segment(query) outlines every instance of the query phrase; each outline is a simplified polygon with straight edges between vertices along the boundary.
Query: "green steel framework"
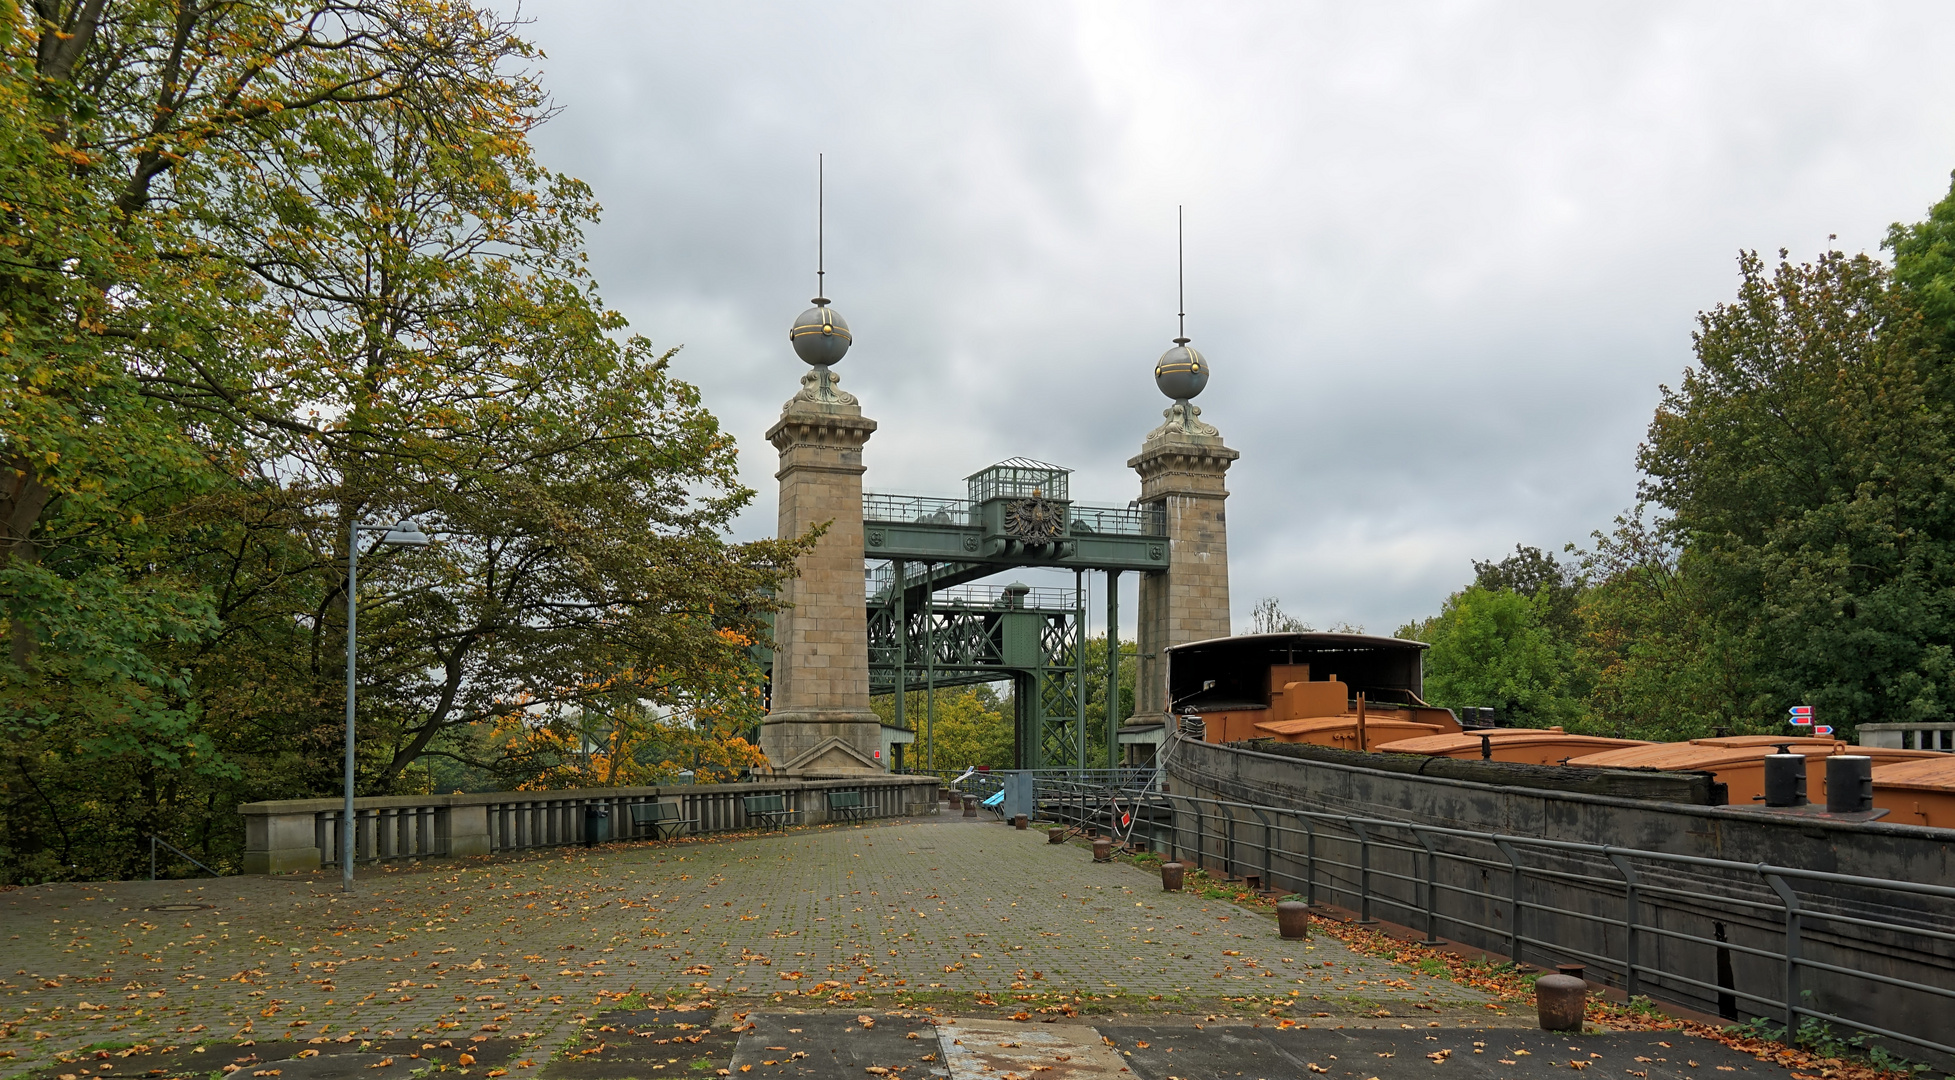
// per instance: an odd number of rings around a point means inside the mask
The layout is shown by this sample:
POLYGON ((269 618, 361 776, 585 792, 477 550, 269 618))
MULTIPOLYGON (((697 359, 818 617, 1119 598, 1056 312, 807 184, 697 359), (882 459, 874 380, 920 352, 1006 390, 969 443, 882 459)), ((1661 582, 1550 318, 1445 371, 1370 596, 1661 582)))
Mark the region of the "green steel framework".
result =
POLYGON ((871 694, 895 694, 896 724, 906 727, 906 692, 923 691, 927 702, 922 737, 925 769, 934 767, 934 689, 1009 679, 1013 685, 1016 764, 1022 768, 1088 767, 1085 575, 1101 571, 1107 578, 1106 766, 1118 765, 1118 577, 1123 572, 1159 573, 1167 568, 1170 554, 1162 504, 1115 506, 1075 504, 1069 498, 1069 469, 1015 458, 967 477, 967 499, 864 493, 864 555, 870 571, 867 605, 871 694), (1061 590, 979 586, 966 584, 1017 568, 1037 566, 1074 570, 1071 602, 1061 590))

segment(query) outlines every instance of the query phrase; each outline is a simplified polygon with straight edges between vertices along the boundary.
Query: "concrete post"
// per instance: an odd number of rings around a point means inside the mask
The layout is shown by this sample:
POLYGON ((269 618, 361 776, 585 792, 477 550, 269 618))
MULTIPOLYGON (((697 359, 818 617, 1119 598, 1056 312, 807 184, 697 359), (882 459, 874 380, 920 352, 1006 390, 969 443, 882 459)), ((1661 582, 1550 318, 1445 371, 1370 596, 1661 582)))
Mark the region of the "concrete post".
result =
POLYGON ((878 425, 863 415, 853 396, 836 391, 832 372, 823 383, 812 371, 766 436, 779 452, 779 537, 794 537, 823 522, 829 527, 814 549, 799 561, 800 576, 785 583, 781 598, 790 606, 776 617, 771 711, 760 730, 761 748, 776 769, 797 774, 882 770, 880 721, 870 708, 863 552, 862 449, 878 425))
POLYGON ((1138 455, 1127 462, 1142 478, 1141 503, 1162 510, 1170 553, 1169 570, 1142 574, 1139 586, 1135 709, 1129 723, 1156 723, 1168 705, 1166 647, 1231 634, 1225 511, 1225 473, 1239 453, 1225 445, 1216 429, 1199 421, 1197 409, 1177 405, 1167 410, 1168 422, 1151 432, 1138 455))

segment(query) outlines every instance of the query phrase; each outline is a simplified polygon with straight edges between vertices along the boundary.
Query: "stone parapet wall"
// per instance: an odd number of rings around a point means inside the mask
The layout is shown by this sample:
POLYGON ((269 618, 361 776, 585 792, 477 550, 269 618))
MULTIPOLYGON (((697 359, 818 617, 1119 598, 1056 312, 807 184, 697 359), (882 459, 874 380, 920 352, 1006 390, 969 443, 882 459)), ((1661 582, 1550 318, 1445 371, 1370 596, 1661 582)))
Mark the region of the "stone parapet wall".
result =
MULTIPOLYGON (((633 829, 628 807, 649 802, 675 802, 694 833, 739 831, 758 827, 744 814, 743 797, 780 794, 789 808, 800 810, 799 824, 828 822, 826 791, 862 791, 866 817, 914 816, 937 813, 940 781, 935 775, 856 775, 719 785, 687 785, 366 797, 355 800, 360 863, 474 855, 585 842, 585 810, 595 805, 608 811, 612 840, 651 839, 651 829, 633 829)), ((268 874, 309 871, 337 865, 338 822, 344 806, 341 799, 299 799, 242 804, 238 808, 246 823, 245 874, 268 874)))

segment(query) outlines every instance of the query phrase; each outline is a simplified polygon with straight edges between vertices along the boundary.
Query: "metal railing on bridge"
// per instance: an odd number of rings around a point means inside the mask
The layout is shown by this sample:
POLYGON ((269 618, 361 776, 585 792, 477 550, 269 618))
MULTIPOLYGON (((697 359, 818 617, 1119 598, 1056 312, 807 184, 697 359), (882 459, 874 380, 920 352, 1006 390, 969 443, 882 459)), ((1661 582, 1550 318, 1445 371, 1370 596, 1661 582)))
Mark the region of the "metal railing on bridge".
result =
MULTIPOLYGON (((898 524, 942 525, 967 528, 980 525, 978 504, 968 499, 875 492, 864 492, 863 497, 864 521, 898 524)), ((1166 534, 1165 505, 1132 503, 1124 506, 1074 502, 1067 506, 1068 526, 1071 532, 1082 535, 1161 536, 1166 534)))
POLYGON ((1040 817, 1104 830, 1232 879, 1353 910, 1362 923, 1381 915, 1424 932, 1426 945, 1439 945, 1441 933, 1521 962, 1585 961, 1596 978, 1632 997, 1645 994, 1738 1019, 1741 1012, 1785 1025, 1788 1042, 1817 1025, 1833 1024, 1955 1058, 1946 1020, 1955 1014, 1955 887, 1432 825, 1383 816, 1309 810, 1168 793, 1096 778, 1040 777, 1035 786, 1040 817), (1829 992, 1836 1012, 1817 1008, 1810 1001, 1819 980, 1855 980, 1859 993, 1829 992))

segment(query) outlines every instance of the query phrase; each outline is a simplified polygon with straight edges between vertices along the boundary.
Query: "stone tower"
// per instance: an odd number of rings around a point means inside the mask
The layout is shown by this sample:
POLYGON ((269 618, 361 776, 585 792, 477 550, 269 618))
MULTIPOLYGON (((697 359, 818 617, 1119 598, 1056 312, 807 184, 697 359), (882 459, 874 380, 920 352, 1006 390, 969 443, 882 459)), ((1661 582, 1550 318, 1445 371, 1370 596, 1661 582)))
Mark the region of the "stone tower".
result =
POLYGON ((1190 401, 1207 385, 1209 364, 1183 334, 1156 364, 1156 384, 1175 402, 1164 412, 1165 422, 1147 435, 1140 453, 1127 462, 1141 476, 1141 502, 1163 516, 1171 563, 1166 571, 1143 574, 1139 584, 1135 710, 1130 723, 1153 723, 1174 703, 1167 701, 1167 647, 1231 634, 1224 475, 1239 453, 1225 445, 1216 428, 1200 420, 1200 409, 1190 401))
POLYGON ((793 537, 826 522, 829 527, 812 551, 799 560, 799 577, 784 584, 781 599, 789 606, 776 616, 771 708, 760 732, 761 748, 774 768, 795 774, 882 770, 880 721, 870 708, 863 552, 862 449, 878 425, 861 412, 857 398, 838 389, 832 368, 852 343, 847 323, 818 296, 789 333, 797 353, 813 367, 766 436, 779 452, 779 537, 793 537))

